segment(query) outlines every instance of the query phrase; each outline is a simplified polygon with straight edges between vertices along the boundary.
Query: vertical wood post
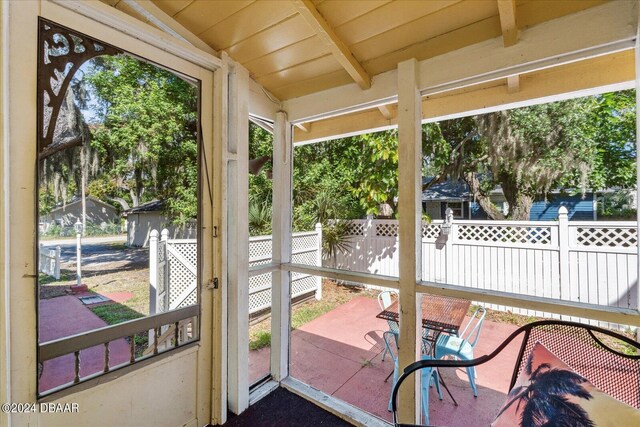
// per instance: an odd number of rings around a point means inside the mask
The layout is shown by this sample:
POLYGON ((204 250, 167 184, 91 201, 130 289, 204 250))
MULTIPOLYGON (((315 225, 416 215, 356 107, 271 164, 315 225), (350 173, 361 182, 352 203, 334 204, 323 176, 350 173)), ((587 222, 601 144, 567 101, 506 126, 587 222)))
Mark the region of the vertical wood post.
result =
POLYGON ((150 232, 149 247, 149 314, 151 315, 156 314, 157 301, 158 279, 159 275, 158 268, 158 241, 159 231, 154 229, 150 232))
MULTIPOLYGON (((399 177, 399 302, 400 319, 399 366, 400 370, 420 357, 421 321, 421 299, 416 294, 416 284, 421 278, 421 200, 421 117, 421 99, 418 78, 419 73, 417 60, 411 59, 398 64, 398 99, 399 177)), ((420 404, 417 398, 420 388, 420 375, 414 375, 415 382, 408 381, 400 390, 399 401, 399 418, 401 423, 420 424, 420 404)))
MULTIPOLYGON (((274 126, 273 169, 273 221, 272 225, 273 247, 273 262, 277 264, 291 263, 291 247, 292 231, 291 227, 292 169, 293 156, 291 126, 288 121, 286 113, 281 111, 277 113, 274 126)), ((291 277, 289 272, 279 269, 272 273, 272 331, 271 354, 271 374, 276 381, 280 381, 289 375, 289 338, 291 283, 291 277)))
MULTIPOLYGON (((317 251, 317 256, 316 265, 320 267, 322 266, 322 224, 317 222, 315 228, 317 235, 318 246, 317 251)), ((322 276, 316 276, 316 288, 315 297, 317 301, 322 299, 322 276)))
POLYGON ((239 64, 233 64, 229 76, 229 133, 226 156, 227 166, 227 246, 228 253, 227 259, 228 301, 229 307, 228 326, 228 404, 231 411, 237 415, 249 407, 249 313, 248 258, 249 254, 248 209, 248 146, 249 112, 248 108, 249 92, 249 72, 239 64))
POLYGON ((569 263, 569 230, 568 211, 565 206, 561 206, 558 211, 558 223, 557 230, 559 254, 559 282, 558 286, 552 286, 552 298, 557 299, 571 300, 570 290, 569 263))

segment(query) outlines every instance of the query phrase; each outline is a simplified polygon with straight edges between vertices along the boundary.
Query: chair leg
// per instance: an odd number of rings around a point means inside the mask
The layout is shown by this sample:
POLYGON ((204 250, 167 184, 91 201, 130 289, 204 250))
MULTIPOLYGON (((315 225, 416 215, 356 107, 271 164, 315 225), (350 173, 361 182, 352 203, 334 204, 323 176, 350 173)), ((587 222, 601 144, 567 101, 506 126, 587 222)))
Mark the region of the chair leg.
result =
POLYGON ((469 381, 473 391, 474 397, 478 397, 477 388, 475 382, 475 371, 473 367, 467 367, 466 370, 468 375, 469 381))
POLYGON ((440 400, 443 400, 443 396, 440 385, 439 378, 439 374, 437 370, 435 369, 434 369, 431 377, 435 382, 437 392, 440 400))
POLYGON ((422 410, 424 419, 424 423, 425 425, 429 425, 429 386, 424 384, 422 384, 421 390, 422 410))
POLYGON ((385 345, 382 357, 382 361, 386 360, 385 359, 386 353, 387 353, 387 349, 386 345, 385 345))
POLYGON ((393 389, 398 380, 399 375, 398 374, 398 367, 396 362, 396 366, 394 368, 393 377, 393 381, 391 389, 388 407, 388 411, 391 412, 392 410, 392 395, 393 389))

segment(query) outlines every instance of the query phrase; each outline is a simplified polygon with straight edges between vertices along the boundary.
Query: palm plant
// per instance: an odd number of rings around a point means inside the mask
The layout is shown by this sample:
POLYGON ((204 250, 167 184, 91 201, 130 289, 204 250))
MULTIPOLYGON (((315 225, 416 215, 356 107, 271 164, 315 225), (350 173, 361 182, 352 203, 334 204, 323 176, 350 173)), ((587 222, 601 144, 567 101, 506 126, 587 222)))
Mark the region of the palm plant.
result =
POLYGON ((341 219, 331 219, 342 217, 343 213, 336 207, 341 205, 335 202, 338 196, 335 192, 327 189, 323 189, 316 195, 315 202, 316 222, 322 224, 322 248, 324 259, 331 259, 335 268, 335 258, 338 252, 345 253, 352 249, 349 237, 349 221, 341 219))
POLYGON ((271 234, 272 220, 272 209, 271 205, 265 202, 261 203, 255 200, 251 200, 249 204, 248 214, 249 230, 251 236, 266 235, 271 234))
POLYGON ((532 373, 532 358, 529 358, 524 372, 531 377, 528 384, 515 387, 509 394, 510 399, 500 412, 498 417, 513 404, 517 402, 519 412, 520 405, 524 405, 521 417, 521 426, 526 427, 558 426, 575 427, 591 427, 595 426, 584 409, 580 405, 570 401, 568 397, 573 396, 589 400, 594 396, 581 385, 588 381, 578 374, 569 370, 553 368, 547 363, 540 364, 532 373))

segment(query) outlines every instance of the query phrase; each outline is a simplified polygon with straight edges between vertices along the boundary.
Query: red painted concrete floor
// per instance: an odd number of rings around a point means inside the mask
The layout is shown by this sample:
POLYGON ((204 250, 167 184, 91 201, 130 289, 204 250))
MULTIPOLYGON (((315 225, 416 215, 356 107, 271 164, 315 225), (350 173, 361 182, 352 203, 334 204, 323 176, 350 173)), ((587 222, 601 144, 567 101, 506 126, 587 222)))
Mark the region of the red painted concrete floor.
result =
MULTIPOLYGON (((376 299, 357 297, 347 303, 292 332, 291 345, 291 376, 390 422, 392 414, 387 410, 391 388, 391 378, 385 383, 385 379, 393 370, 393 362, 388 355, 381 361, 384 345, 382 334, 388 327, 386 321, 374 317, 380 310, 376 299)), ((491 362, 477 368, 478 397, 474 398, 465 371, 441 370, 446 383, 460 405, 456 407, 443 389, 444 400, 440 401, 434 388, 430 394, 430 424, 452 426, 488 426, 504 401, 517 354, 516 347, 512 345, 491 362)), ((489 353, 517 327, 511 325, 486 321, 475 351, 476 356, 489 353)), ((250 378, 257 379, 268 373, 269 348, 250 353, 250 378)))
MULTIPOLYGON (((70 295, 40 301, 39 310, 39 339, 41 343, 106 326, 107 324, 92 312, 74 295, 70 295)), ((53 388, 73 381, 75 371, 74 354, 69 354, 45 362, 39 384, 39 391, 43 392, 53 388)), ((100 372, 104 369, 104 346, 101 345, 80 351, 80 373, 81 377, 100 372)), ((110 367, 126 362, 130 359, 130 351, 128 342, 123 339, 110 342, 109 348, 110 352, 109 363, 110 367)))

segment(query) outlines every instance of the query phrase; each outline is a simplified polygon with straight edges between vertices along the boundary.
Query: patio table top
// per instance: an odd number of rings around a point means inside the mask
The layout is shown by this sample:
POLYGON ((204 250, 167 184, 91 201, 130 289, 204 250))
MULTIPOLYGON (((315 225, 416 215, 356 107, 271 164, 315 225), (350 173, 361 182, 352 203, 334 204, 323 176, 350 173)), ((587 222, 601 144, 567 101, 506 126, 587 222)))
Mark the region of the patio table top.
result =
MULTIPOLYGON (((428 294, 422 294, 422 327, 440 332, 452 333, 457 334, 470 306, 470 301, 462 299, 428 294)), ((398 311, 398 301, 394 301, 391 305, 381 312, 377 314, 377 318, 398 322, 399 318, 398 311)))

